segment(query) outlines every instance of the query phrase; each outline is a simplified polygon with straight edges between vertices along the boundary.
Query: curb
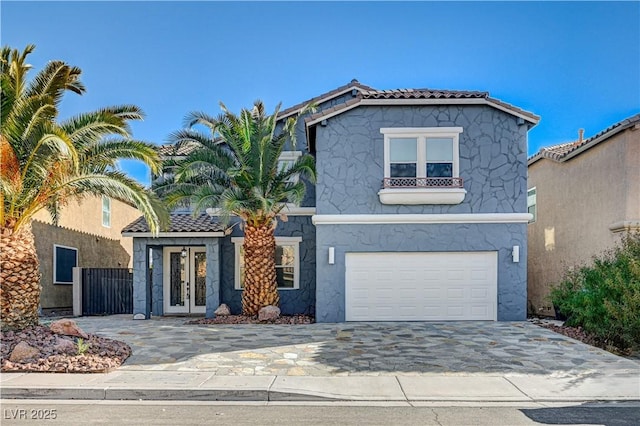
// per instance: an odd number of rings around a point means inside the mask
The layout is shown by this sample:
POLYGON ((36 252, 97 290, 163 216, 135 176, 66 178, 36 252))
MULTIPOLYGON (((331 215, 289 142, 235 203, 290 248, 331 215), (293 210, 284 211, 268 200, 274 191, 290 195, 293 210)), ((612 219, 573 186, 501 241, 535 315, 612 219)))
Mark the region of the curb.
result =
POLYGON ((523 397, 487 397, 473 398, 461 396, 457 397, 444 397, 440 396, 415 398, 380 398, 354 397, 342 395, 333 397, 326 394, 320 395, 304 392, 260 390, 200 389, 162 389, 140 388, 136 389, 122 388, 84 388, 80 389, 64 388, 2 387, 1 398, 7 400, 15 399, 44 400, 84 400, 107 401, 193 401, 282 402, 423 402, 469 403, 473 402, 492 403, 567 403, 603 401, 611 401, 640 403, 640 399, 633 397, 620 397, 602 398, 566 397, 562 398, 554 397, 531 398, 523 397))

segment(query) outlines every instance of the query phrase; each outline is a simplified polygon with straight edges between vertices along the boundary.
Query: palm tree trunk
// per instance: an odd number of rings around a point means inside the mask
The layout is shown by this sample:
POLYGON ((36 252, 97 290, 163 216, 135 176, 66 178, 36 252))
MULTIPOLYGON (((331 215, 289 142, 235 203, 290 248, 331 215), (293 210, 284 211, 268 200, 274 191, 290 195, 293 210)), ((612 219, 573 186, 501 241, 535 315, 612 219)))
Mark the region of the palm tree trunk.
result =
POLYGON ((5 227, 0 227, 0 329, 5 330, 16 330, 38 324, 38 313, 40 297, 40 276, 39 263, 35 247, 34 237, 30 225, 23 225, 17 232, 13 231, 13 221, 8 221, 5 227))
POLYGON ((256 227, 245 223, 244 233, 245 237, 243 245, 244 257, 244 287, 242 297, 242 307, 244 315, 256 315, 261 308, 270 305, 279 306, 279 295, 277 289, 275 262, 275 244, 274 227, 270 225, 256 227))

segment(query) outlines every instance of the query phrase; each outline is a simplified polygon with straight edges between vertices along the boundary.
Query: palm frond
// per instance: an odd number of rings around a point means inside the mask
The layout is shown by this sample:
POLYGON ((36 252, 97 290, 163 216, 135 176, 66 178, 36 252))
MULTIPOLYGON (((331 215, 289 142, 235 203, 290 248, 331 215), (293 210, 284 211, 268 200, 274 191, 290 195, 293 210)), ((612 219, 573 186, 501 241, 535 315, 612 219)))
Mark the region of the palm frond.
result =
POLYGON ((153 173, 158 173, 161 169, 161 164, 158 153, 154 145, 146 142, 130 139, 110 138, 102 138, 99 142, 84 147, 79 153, 79 161, 82 168, 86 170, 101 171, 102 172, 115 167, 117 162, 124 159, 138 160, 148 165, 153 173))
POLYGON ((219 208, 221 217, 236 215, 255 224, 269 224, 288 202, 301 202, 306 188, 304 182, 294 182, 289 178, 299 175, 311 181, 315 180, 315 170, 312 156, 302 156, 285 170, 279 170, 279 159, 286 145, 295 138, 296 117, 282 124, 278 120, 280 104, 272 114, 267 114, 263 103, 257 100, 251 109, 243 108, 236 116, 221 103, 222 114, 215 118, 201 112, 190 113, 185 119, 190 128, 172 133, 169 139, 178 146, 191 143, 197 148, 185 157, 165 164, 173 177, 154 187, 170 205, 188 202, 195 211, 213 207, 219 208), (199 125, 204 125, 211 133, 206 134, 193 129, 199 125))

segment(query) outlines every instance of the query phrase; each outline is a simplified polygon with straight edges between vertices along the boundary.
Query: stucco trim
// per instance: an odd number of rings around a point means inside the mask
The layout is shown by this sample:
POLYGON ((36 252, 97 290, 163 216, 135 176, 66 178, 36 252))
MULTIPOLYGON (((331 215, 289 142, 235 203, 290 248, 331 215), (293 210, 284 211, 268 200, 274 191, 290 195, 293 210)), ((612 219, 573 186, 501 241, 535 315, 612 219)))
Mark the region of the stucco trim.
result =
MULTIPOLYGON (((298 207, 286 205, 280 212, 288 216, 312 216, 316 214, 316 207, 298 207)), ((220 216, 220 208, 207 208, 206 213, 213 217, 220 216)))
POLYGON ((521 118, 534 125, 538 123, 539 119, 519 112, 491 99, 478 98, 470 99, 464 99, 447 98, 443 99, 363 99, 352 104, 320 116, 315 119, 306 122, 306 126, 308 127, 357 107, 360 106, 400 105, 487 105, 517 117, 521 118))
POLYGON ((452 205, 459 204, 464 200, 467 190, 460 188, 390 188, 386 189, 382 189, 378 192, 379 198, 381 203, 387 205, 412 205, 435 204, 443 204, 452 205))
POLYGON ((123 232, 122 235, 124 237, 132 237, 139 238, 137 237, 152 238, 178 238, 182 237, 186 238, 211 237, 222 237, 226 236, 224 232, 161 232, 156 235, 152 233, 148 232, 123 232))
POLYGON ((313 215, 312 224, 317 225, 380 224, 446 224, 469 223, 527 223, 533 216, 528 213, 478 213, 474 214, 356 214, 334 215, 313 215))

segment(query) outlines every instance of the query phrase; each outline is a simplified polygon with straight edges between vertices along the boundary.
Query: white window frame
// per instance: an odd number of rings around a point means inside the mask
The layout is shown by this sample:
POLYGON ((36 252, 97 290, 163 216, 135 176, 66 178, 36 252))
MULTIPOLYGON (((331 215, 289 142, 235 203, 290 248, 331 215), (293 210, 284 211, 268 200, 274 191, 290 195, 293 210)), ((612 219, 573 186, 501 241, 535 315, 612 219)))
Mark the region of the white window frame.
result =
POLYGON ((380 131, 384 136, 384 178, 390 177, 390 170, 391 166, 390 157, 390 140, 394 138, 416 138, 417 142, 417 166, 416 170, 417 178, 426 178, 426 170, 427 156, 426 147, 426 139, 430 137, 439 138, 452 138, 453 142, 453 156, 452 177, 459 177, 459 136, 463 131, 463 127, 433 127, 431 128, 381 128, 380 131))
POLYGON ((105 195, 102 195, 101 206, 101 218, 102 226, 108 228, 112 227, 111 226, 111 214, 112 212, 111 205, 112 207, 111 198, 105 195), (108 216, 108 223, 105 223, 105 212, 108 216), (105 210, 105 201, 107 201, 107 207, 105 210))
MULTIPOLYGON (((280 170, 280 166, 281 162, 294 162, 298 160, 302 155, 302 151, 283 151, 279 157, 278 162, 278 173, 280 170)), ((287 181, 293 183, 297 183, 300 177, 296 174, 288 179, 287 181)))
MULTIPOLYGON (((300 254, 299 245, 302 240, 302 237, 275 237, 276 245, 290 245, 294 247, 294 286, 290 288, 278 287, 278 291, 298 290, 300 287, 300 254)), ((244 242, 244 237, 232 237, 231 240, 234 245, 235 256, 234 265, 234 290, 243 290, 240 284, 240 251, 244 242)))
POLYGON ((53 280, 52 280, 54 284, 73 284, 73 277, 70 282, 60 281, 57 280, 57 248, 63 248, 69 250, 75 250, 75 260, 76 268, 78 265, 78 248, 74 247, 65 246, 57 244, 53 244, 53 280))
MULTIPOLYGON (((390 139, 395 138, 417 138, 417 159, 416 178, 426 178, 427 161, 426 142, 427 138, 451 138, 453 142, 452 174, 451 178, 460 178, 459 136, 463 131, 463 127, 399 127, 397 128, 381 128, 380 131, 384 136, 384 178, 390 178, 391 173, 390 150, 390 139)), ((466 193, 465 188, 455 187, 448 188, 412 187, 408 188, 404 187, 383 188, 378 193, 381 203, 388 205, 414 205, 437 204, 459 204, 464 200, 466 193)))
POLYGON ((537 187, 533 187, 528 189, 527 192, 527 213, 529 213, 529 209, 533 206, 533 213, 531 213, 533 216, 529 223, 535 223, 537 219, 537 187))

